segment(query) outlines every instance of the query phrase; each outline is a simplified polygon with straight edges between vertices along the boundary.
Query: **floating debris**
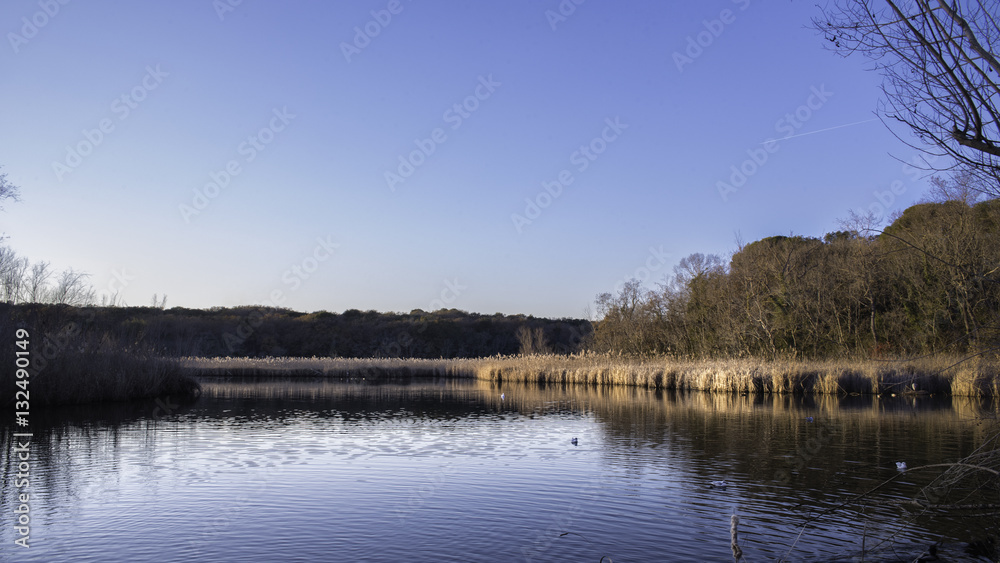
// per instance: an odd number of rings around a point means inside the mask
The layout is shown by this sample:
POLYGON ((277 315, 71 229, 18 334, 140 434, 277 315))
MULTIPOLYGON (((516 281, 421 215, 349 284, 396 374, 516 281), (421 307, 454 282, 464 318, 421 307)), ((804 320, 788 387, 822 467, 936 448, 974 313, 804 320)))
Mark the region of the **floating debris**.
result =
POLYGON ((901 471, 905 471, 907 470, 907 466, 906 462, 898 461, 900 462, 896 462, 896 466, 897 470, 901 471))
POLYGON ((735 563, 738 563, 743 557, 743 553, 738 541, 738 533, 739 517, 734 513, 731 517, 731 548, 734 560, 735 563))
POLYGON ((808 416, 807 418, 806 416, 806 421, 810 423, 814 421, 814 418, 812 416, 808 416))
POLYGON ((938 561, 941 559, 938 555, 938 549, 937 545, 930 545, 928 549, 921 554, 916 560, 916 562, 921 563, 929 562, 934 561, 938 561))
POLYGON ((709 488, 714 489, 726 490, 728 484, 725 480, 715 481, 711 482, 709 488))

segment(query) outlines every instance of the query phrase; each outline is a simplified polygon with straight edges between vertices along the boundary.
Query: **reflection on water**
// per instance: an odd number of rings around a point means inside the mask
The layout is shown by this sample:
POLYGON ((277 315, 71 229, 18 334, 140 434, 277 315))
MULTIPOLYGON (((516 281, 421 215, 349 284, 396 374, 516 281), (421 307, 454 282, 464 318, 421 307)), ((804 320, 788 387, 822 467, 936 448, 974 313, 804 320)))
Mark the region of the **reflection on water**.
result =
MULTIPOLYGON (((977 421, 985 407, 966 400, 911 397, 893 399, 768 397, 662 393, 640 389, 516 385, 444 380, 385 383, 282 379, 263 381, 206 380, 200 400, 181 406, 167 398, 141 405, 83 408, 33 417, 31 549, 14 547, 11 428, 4 429, 0 561, 597 561, 605 554, 618 561, 730 561, 730 515, 740 515, 740 542, 747 560, 824 561, 849 560, 865 551, 865 561, 911 560, 939 540, 950 561, 980 561, 965 552, 967 542, 995 534, 992 520, 909 514, 894 505, 852 505, 824 515, 824 511, 898 474, 894 462, 905 459, 910 467, 959 459, 975 449, 993 430, 977 421), (816 518, 797 540, 802 524, 816 518)), ((911 470, 880 490, 880 501, 911 499, 933 474, 911 470)))

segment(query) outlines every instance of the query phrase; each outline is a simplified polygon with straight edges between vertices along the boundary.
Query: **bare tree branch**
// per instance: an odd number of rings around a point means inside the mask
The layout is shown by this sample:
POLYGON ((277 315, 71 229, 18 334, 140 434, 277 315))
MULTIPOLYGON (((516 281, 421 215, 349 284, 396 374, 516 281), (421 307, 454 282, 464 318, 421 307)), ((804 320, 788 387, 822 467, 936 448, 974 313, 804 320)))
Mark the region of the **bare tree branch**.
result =
MULTIPOLYGON (((0 205, 4 199, 9 199, 13 201, 20 201, 20 188, 8 181, 6 173, 0 174, 0 205)), ((2 204, 0 206, 0 210, 3 210, 2 204)))
POLYGON ((906 143, 933 155, 950 157, 947 165, 934 165, 935 170, 964 169, 986 181, 990 195, 1000 196, 1000 62, 996 54, 1000 49, 1000 32, 995 15, 1000 12, 1000 0, 963 0, 948 2, 944 0, 835 0, 832 8, 813 21, 813 27, 824 34, 834 51, 844 56, 860 54, 873 61, 883 78, 884 101, 880 103, 879 113, 885 123, 897 122, 906 126, 920 141, 915 144, 901 138, 906 143))

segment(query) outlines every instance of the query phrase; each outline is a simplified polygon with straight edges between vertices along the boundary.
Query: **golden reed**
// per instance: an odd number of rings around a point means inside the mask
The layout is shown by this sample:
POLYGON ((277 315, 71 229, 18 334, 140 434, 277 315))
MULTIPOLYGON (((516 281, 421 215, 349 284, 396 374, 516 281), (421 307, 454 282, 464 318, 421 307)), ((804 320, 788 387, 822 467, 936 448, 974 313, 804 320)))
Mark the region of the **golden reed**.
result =
POLYGON ((660 357, 640 358, 588 353, 568 356, 550 355, 507 356, 467 359, 333 358, 183 358, 181 366, 200 375, 252 376, 259 375, 312 375, 367 378, 411 376, 465 377, 496 382, 513 382, 635 386, 649 388, 705 391, 723 393, 832 394, 948 394, 956 396, 988 397, 1000 395, 1000 363, 994 360, 939 357, 914 360, 760 360, 756 359, 684 360, 660 357))

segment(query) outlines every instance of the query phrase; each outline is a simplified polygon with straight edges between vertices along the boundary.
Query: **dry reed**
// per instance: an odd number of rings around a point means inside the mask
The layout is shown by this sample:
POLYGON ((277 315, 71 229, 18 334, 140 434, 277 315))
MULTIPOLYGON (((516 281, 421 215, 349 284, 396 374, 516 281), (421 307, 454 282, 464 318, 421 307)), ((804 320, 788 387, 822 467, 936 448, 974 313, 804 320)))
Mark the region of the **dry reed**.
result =
MULTIPOLYGON (((77 323, 52 322, 48 325, 31 322, 30 338, 18 333, 18 341, 24 342, 28 356, 18 356, 28 363, 18 372, 13 369, 0 370, 0 386, 9 393, 4 405, 12 408, 18 400, 28 401, 31 407, 42 406, 124 401, 157 397, 169 397, 179 400, 197 395, 200 390, 199 382, 183 372, 179 360, 160 357, 151 347, 125 331, 115 334, 81 331, 77 323), (55 331, 52 326, 64 326, 63 331, 55 331), (15 391, 23 390, 23 395, 15 398, 15 391)), ((13 340, 20 322, 9 316, 0 320, 0 333, 13 340)), ((15 366, 15 345, 9 341, 0 353, 6 365, 15 366)))
POLYGON ((513 382, 635 386, 648 388, 704 391, 741 394, 762 393, 791 394, 869 394, 873 395, 932 394, 979 397, 997 396, 1000 391, 1000 363, 976 358, 959 363, 955 358, 941 357, 910 361, 842 360, 785 360, 769 361, 753 359, 704 360, 680 360, 668 358, 636 358, 590 353, 567 356, 550 355, 504 356, 470 359, 329 358, 182 358, 181 365, 199 375, 310 375, 367 378, 410 376, 462 377, 498 382, 513 382))
MULTIPOLYGON (((162 396, 169 396, 177 399, 198 395, 200 388, 199 382, 182 372, 179 362, 147 354, 120 350, 102 350, 90 351, 68 350, 46 362, 45 368, 31 376, 29 381, 32 406, 61 405, 134 400, 162 396)), ((13 388, 13 382, 8 382, 7 388, 13 388)))

